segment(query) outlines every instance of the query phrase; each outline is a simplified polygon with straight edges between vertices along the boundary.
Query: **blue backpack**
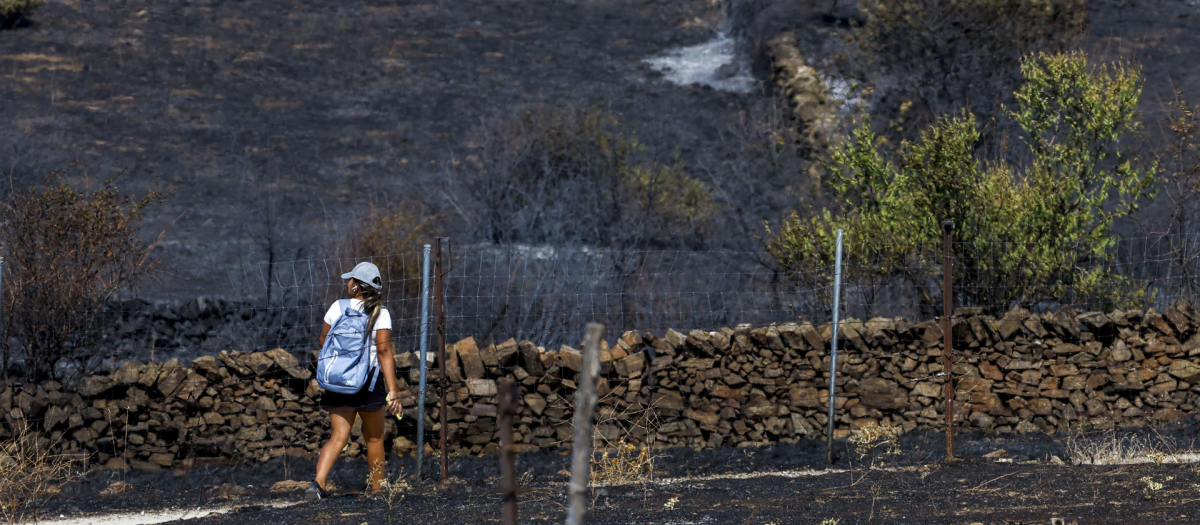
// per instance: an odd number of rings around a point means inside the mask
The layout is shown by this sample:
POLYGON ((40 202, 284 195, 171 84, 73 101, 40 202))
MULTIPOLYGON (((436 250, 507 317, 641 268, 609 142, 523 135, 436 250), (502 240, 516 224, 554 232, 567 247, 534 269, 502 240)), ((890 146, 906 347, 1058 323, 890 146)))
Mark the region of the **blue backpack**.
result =
MULTIPOLYGON (((371 371, 371 364, 369 336, 367 332, 369 316, 351 307, 349 300, 340 300, 339 305, 343 307, 343 314, 333 325, 318 356, 317 377, 318 385, 328 391, 345 394, 354 394, 362 389, 371 371)), ((369 388, 374 389, 380 371, 376 368, 369 388)))

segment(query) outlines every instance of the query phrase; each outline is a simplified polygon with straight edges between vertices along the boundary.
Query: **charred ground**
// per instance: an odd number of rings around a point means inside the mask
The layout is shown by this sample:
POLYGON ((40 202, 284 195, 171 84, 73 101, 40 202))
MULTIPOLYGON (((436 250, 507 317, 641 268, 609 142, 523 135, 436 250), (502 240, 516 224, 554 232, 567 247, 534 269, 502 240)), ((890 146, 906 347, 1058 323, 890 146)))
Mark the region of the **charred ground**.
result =
MULTIPOLYGON (((1200 515, 1200 469, 1195 464, 1069 465, 1057 462, 1072 459, 1063 439, 1037 434, 1007 437, 960 434, 956 441, 956 461, 944 463, 943 436, 932 432, 917 432, 903 437, 900 455, 876 458, 874 470, 843 441, 835 443, 838 460, 831 470, 825 463, 824 442, 813 440, 771 447, 696 451, 677 449, 664 452, 656 459, 653 482, 594 488, 589 523, 784 523, 819 524, 828 519, 839 519, 841 524, 1045 524, 1054 516, 1076 524, 1127 524, 1194 523, 1200 515), (1000 449, 1007 457, 1001 461, 983 457, 1000 449), (1149 492, 1146 478, 1163 486, 1149 492)), ((343 459, 331 479, 341 488, 331 500, 271 509, 269 502, 300 502, 300 493, 271 494, 270 486, 283 479, 305 480, 311 477, 311 463, 293 460, 285 469, 282 459, 257 468, 199 466, 188 472, 96 472, 50 501, 45 513, 56 516, 167 508, 195 509, 186 522, 199 524, 342 523, 499 523, 498 465, 495 457, 455 457, 450 460, 451 481, 439 484, 434 459, 427 465, 425 481, 411 483, 413 487, 390 511, 385 502, 362 495, 366 470, 361 461, 343 459), (117 479, 132 485, 120 495, 98 495, 117 479), (222 505, 234 505, 232 513, 208 515, 204 509, 222 505)), ((517 467, 524 488, 519 500, 522 523, 557 523, 564 520, 567 456, 548 451, 519 457, 517 467)), ((1132 433, 1188 448, 1200 434, 1200 425, 1189 423, 1132 433)), ((390 459, 393 475, 402 467, 412 468, 412 458, 390 459)))

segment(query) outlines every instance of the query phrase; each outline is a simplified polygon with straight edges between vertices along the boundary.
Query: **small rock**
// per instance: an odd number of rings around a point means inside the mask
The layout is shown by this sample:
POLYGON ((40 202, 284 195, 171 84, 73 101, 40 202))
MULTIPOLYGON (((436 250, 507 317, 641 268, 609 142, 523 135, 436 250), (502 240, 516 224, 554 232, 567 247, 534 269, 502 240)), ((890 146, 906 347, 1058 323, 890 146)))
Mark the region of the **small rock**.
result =
POLYGON ((224 483, 219 488, 220 495, 225 496, 231 496, 244 495, 248 493, 247 489, 232 483, 224 483))
POLYGON ((123 362, 119 368, 114 373, 112 377, 115 382, 121 385, 129 385, 138 382, 143 372, 142 368, 135 363, 127 360, 123 362))
POLYGON ((302 379, 307 379, 311 377, 311 373, 306 367, 302 367, 294 356, 282 348, 276 348, 265 353, 265 355, 271 358, 276 364, 293 378, 302 379))
POLYGON ((737 75, 739 71, 739 67, 736 61, 731 61, 716 68, 714 75, 717 80, 725 80, 733 77, 737 75))
POLYGON ((122 481, 118 481, 111 484, 106 488, 100 491, 100 495, 113 495, 120 494, 132 488, 130 484, 122 481))
POLYGON ((273 359, 265 353, 259 352, 245 354, 239 355, 242 365, 253 375, 258 376, 265 375, 275 363, 273 359))
POLYGON ((497 388, 494 380, 478 379, 466 379, 469 395, 482 397, 489 396, 495 396, 497 393, 497 388))
POLYGON ((106 391, 113 386, 112 380, 107 376, 87 376, 81 380, 77 389, 78 393, 85 397, 89 397, 96 396, 106 391))
POLYGON ((404 436, 398 436, 393 441, 392 448, 392 452, 397 455, 404 456, 409 455, 415 448, 414 444, 404 436))
POLYGON ((174 463, 175 455, 170 453, 157 453, 151 455, 150 462, 165 467, 170 467, 174 463))
POLYGON ((214 356, 208 355, 198 357, 191 362, 191 367, 208 378, 214 380, 220 377, 219 371, 221 366, 214 356))
POLYGON ((291 480, 285 480, 274 483, 270 489, 270 492, 274 494, 304 491, 309 486, 310 482, 291 480))

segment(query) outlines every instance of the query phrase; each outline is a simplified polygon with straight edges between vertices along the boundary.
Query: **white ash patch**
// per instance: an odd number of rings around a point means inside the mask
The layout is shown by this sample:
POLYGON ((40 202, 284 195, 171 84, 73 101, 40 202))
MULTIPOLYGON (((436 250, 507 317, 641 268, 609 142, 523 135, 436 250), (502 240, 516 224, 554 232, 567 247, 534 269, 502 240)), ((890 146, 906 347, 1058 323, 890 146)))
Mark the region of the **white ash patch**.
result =
POLYGON ((720 90, 738 93, 747 93, 753 90, 755 82, 745 61, 737 54, 735 38, 724 34, 720 34, 713 39, 701 44, 673 49, 659 56, 645 59, 646 63, 656 70, 662 72, 668 81, 681 85, 701 84, 720 90))

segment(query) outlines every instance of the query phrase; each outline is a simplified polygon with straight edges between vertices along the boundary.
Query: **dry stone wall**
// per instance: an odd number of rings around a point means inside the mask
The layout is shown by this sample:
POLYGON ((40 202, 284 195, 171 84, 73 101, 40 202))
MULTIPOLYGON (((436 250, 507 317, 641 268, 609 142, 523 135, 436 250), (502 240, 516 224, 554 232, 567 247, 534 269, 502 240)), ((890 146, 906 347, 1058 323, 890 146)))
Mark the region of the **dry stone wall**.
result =
MULTIPOLYGON (((110 374, 88 377, 68 388, 58 383, 9 384, 0 388, 1 440, 28 423, 48 444, 106 466, 148 469, 185 466, 214 458, 255 462, 285 455, 313 458, 327 434, 327 417, 315 405, 320 393, 312 376, 311 354, 299 357, 279 349, 261 353, 223 352, 182 365, 178 362, 142 365, 126 362, 110 374)), ((997 318, 962 309, 953 320, 956 424, 964 430, 994 433, 1063 431, 1066 427, 1140 426, 1192 417, 1200 400, 1200 314, 1182 305, 1163 312, 1077 313, 1067 308, 1048 316, 1017 309, 997 318)), ((819 437, 826 422, 830 326, 804 323, 660 334, 625 333, 602 351, 597 433, 602 445, 620 441, 663 447, 750 446, 819 437)), ((583 357, 571 347, 548 350, 523 340, 482 346, 468 339, 447 346, 447 401, 451 454, 483 454, 497 451, 496 384, 514 380, 521 385, 522 401, 514 435, 522 451, 563 446, 571 440, 571 401, 583 357)), ((912 430, 941 426, 942 332, 939 323, 877 318, 845 321, 841 329, 835 423, 841 437, 869 422, 912 430)), ((389 417, 393 453, 412 454, 417 374, 413 353, 398 356, 400 383, 405 393, 406 419, 398 429, 389 417)), ((439 429, 436 388, 430 388, 427 415, 431 438, 439 429)), ((349 454, 361 453, 361 444, 351 444, 349 454)))

